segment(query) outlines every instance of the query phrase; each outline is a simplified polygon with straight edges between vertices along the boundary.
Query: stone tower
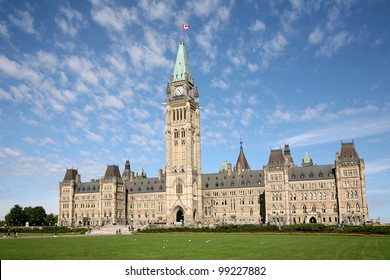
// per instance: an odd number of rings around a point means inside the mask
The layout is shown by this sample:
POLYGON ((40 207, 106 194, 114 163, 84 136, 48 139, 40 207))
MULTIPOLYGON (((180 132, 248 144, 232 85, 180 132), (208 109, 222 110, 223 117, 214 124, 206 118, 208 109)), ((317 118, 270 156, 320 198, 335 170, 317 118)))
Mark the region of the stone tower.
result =
POLYGON ((201 178, 200 126, 199 101, 198 89, 194 86, 194 80, 190 72, 183 38, 179 44, 174 71, 166 90, 167 95, 166 102, 166 182, 167 210, 167 223, 176 222, 193 224, 199 222, 203 218, 202 207, 201 178))

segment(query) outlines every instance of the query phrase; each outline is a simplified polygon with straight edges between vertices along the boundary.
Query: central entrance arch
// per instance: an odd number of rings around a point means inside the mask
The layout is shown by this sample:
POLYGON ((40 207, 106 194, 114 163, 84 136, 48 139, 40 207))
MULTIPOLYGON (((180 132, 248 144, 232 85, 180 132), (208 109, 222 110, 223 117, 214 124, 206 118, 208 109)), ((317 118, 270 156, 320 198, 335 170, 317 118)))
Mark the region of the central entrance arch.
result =
POLYGON ((182 209, 180 208, 179 208, 176 213, 176 222, 183 222, 184 224, 184 214, 182 209))
POLYGON ((309 223, 317 223, 317 221, 315 217, 311 217, 309 221, 309 223))

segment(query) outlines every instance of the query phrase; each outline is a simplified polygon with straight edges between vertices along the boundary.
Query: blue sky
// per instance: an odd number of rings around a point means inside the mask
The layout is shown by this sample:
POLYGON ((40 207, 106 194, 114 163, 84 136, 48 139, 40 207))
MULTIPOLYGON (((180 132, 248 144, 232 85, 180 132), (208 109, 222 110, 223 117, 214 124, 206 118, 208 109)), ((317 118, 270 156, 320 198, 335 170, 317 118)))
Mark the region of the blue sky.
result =
POLYGON ((202 169, 204 173, 217 172, 223 159, 235 164, 241 137, 246 156, 252 169, 261 169, 267 163, 270 149, 289 143, 296 164, 300 164, 305 152, 309 152, 315 164, 332 164, 342 142, 354 141, 359 156, 365 158, 368 207, 370 218, 381 217, 383 222, 390 222, 390 190, 388 186, 390 175, 390 82, 389 1, 249 1, 97 1, 0 1, 0 220, 14 204, 26 206, 43 206, 48 212, 58 213, 58 183, 62 180, 67 168, 78 168, 83 182, 103 176, 108 164, 119 164, 122 172, 126 158, 130 160, 132 170, 137 171, 142 165, 149 177, 154 177, 165 162, 165 112, 164 107, 165 89, 173 70, 180 36, 184 36, 191 72, 199 89, 201 107, 202 169), (190 24, 190 29, 181 32, 179 25, 190 24))

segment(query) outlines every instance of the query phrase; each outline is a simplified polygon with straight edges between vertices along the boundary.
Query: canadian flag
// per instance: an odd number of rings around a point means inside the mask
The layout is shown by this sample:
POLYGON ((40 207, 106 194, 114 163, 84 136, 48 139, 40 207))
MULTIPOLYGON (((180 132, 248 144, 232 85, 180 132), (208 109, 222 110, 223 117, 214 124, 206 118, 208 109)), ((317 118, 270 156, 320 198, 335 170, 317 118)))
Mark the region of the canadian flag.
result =
POLYGON ((181 27, 181 29, 188 29, 191 27, 188 25, 182 24, 181 27))

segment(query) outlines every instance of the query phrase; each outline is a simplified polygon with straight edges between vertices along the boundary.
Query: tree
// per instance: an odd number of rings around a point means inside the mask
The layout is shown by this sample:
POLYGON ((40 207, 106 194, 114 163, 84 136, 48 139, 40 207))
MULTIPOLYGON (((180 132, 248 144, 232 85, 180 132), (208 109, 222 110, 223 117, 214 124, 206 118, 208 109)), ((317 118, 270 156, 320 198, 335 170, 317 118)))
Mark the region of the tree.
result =
POLYGON ((46 214, 45 209, 41 206, 38 206, 34 207, 28 207, 24 208, 25 218, 26 216, 26 221, 29 222, 30 225, 33 225, 40 226, 45 224, 46 214))
POLYGON ((25 213, 24 212, 22 207, 18 205, 15 205, 5 217, 5 220, 8 226, 17 226, 24 225, 26 221, 25 213))
POLYGON ((58 216, 53 214, 54 213, 49 213, 51 214, 46 215, 45 221, 45 225, 52 225, 52 226, 56 224, 58 220, 58 216))

